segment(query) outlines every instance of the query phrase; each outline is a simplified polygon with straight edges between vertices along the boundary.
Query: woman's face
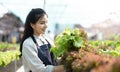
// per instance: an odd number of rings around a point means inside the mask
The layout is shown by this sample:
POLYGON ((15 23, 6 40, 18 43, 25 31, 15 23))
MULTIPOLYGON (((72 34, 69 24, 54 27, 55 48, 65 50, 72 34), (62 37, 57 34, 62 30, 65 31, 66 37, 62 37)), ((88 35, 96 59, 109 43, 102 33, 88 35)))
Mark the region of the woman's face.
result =
POLYGON ((46 30, 48 21, 48 19, 47 15, 45 15, 37 21, 36 24, 31 24, 32 27, 35 35, 39 35, 37 36, 44 34, 46 30))

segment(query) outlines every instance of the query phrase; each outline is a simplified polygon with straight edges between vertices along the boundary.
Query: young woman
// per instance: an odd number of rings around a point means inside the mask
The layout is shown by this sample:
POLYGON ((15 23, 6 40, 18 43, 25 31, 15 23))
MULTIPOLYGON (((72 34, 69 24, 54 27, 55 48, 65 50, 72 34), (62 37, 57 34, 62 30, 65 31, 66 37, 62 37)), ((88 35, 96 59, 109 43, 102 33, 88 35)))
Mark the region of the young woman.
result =
POLYGON ((37 9, 32 9, 29 13, 26 19, 25 26, 25 28, 22 40, 20 47, 20 50, 22 54, 23 63, 25 71, 26 72, 64 72, 64 66, 62 65, 56 66, 56 61, 54 59, 54 54, 50 52, 50 49, 52 45, 54 45, 52 41, 44 35, 46 30, 48 21, 48 17, 46 13, 43 9, 39 8, 35 8, 37 9))

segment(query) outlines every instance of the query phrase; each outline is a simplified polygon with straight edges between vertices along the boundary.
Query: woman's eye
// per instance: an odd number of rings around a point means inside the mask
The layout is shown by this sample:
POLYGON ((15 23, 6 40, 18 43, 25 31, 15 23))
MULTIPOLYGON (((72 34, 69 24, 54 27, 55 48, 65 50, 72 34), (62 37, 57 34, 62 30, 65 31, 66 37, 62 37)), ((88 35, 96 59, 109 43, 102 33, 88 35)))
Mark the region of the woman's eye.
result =
POLYGON ((46 24, 44 23, 39 23, 42 24, 46 24))
POLYGON ((39 22, 39 24, 46 24, 48 22, 46 21, 42 21, 44 22, 39 22))

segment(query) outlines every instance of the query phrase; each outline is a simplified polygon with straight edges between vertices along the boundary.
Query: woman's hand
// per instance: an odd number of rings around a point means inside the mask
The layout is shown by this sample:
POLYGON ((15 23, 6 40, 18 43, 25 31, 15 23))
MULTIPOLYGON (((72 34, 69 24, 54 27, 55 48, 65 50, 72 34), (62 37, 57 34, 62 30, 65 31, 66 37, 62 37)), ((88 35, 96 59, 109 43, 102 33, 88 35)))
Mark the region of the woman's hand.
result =
POLYGON ((60 65, 58 66, 54 66, 54 72, 65 72, 65 70, 64 65, 60 65))

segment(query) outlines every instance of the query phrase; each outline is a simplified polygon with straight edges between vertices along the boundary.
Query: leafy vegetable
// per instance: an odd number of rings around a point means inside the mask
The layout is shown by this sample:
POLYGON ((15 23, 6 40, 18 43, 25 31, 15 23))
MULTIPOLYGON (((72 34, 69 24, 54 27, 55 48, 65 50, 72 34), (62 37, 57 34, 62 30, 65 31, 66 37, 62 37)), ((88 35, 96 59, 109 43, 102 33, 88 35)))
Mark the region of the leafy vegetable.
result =
POLYGON ((84 47, 85 43, 84 42, 86 41, 87 35, 81 28, 81 30, 79 29, 75 29, 73 30, 69 29, 65 29, 64 31, 55 38, 55 46, 51 48, 50 52, 51 51, 54 53, 56 58, 62 55, 67 52, 73 51, 77 51, 79 48, 84 47))
POLYGON ((18 60, 19 58, 20 53, 19 48, 19 44, 16 44, 4 43, 1 42, 0 45, 0 66, 6 67, 4 66, 6 66, 11 62, 15 60, 18 60))

